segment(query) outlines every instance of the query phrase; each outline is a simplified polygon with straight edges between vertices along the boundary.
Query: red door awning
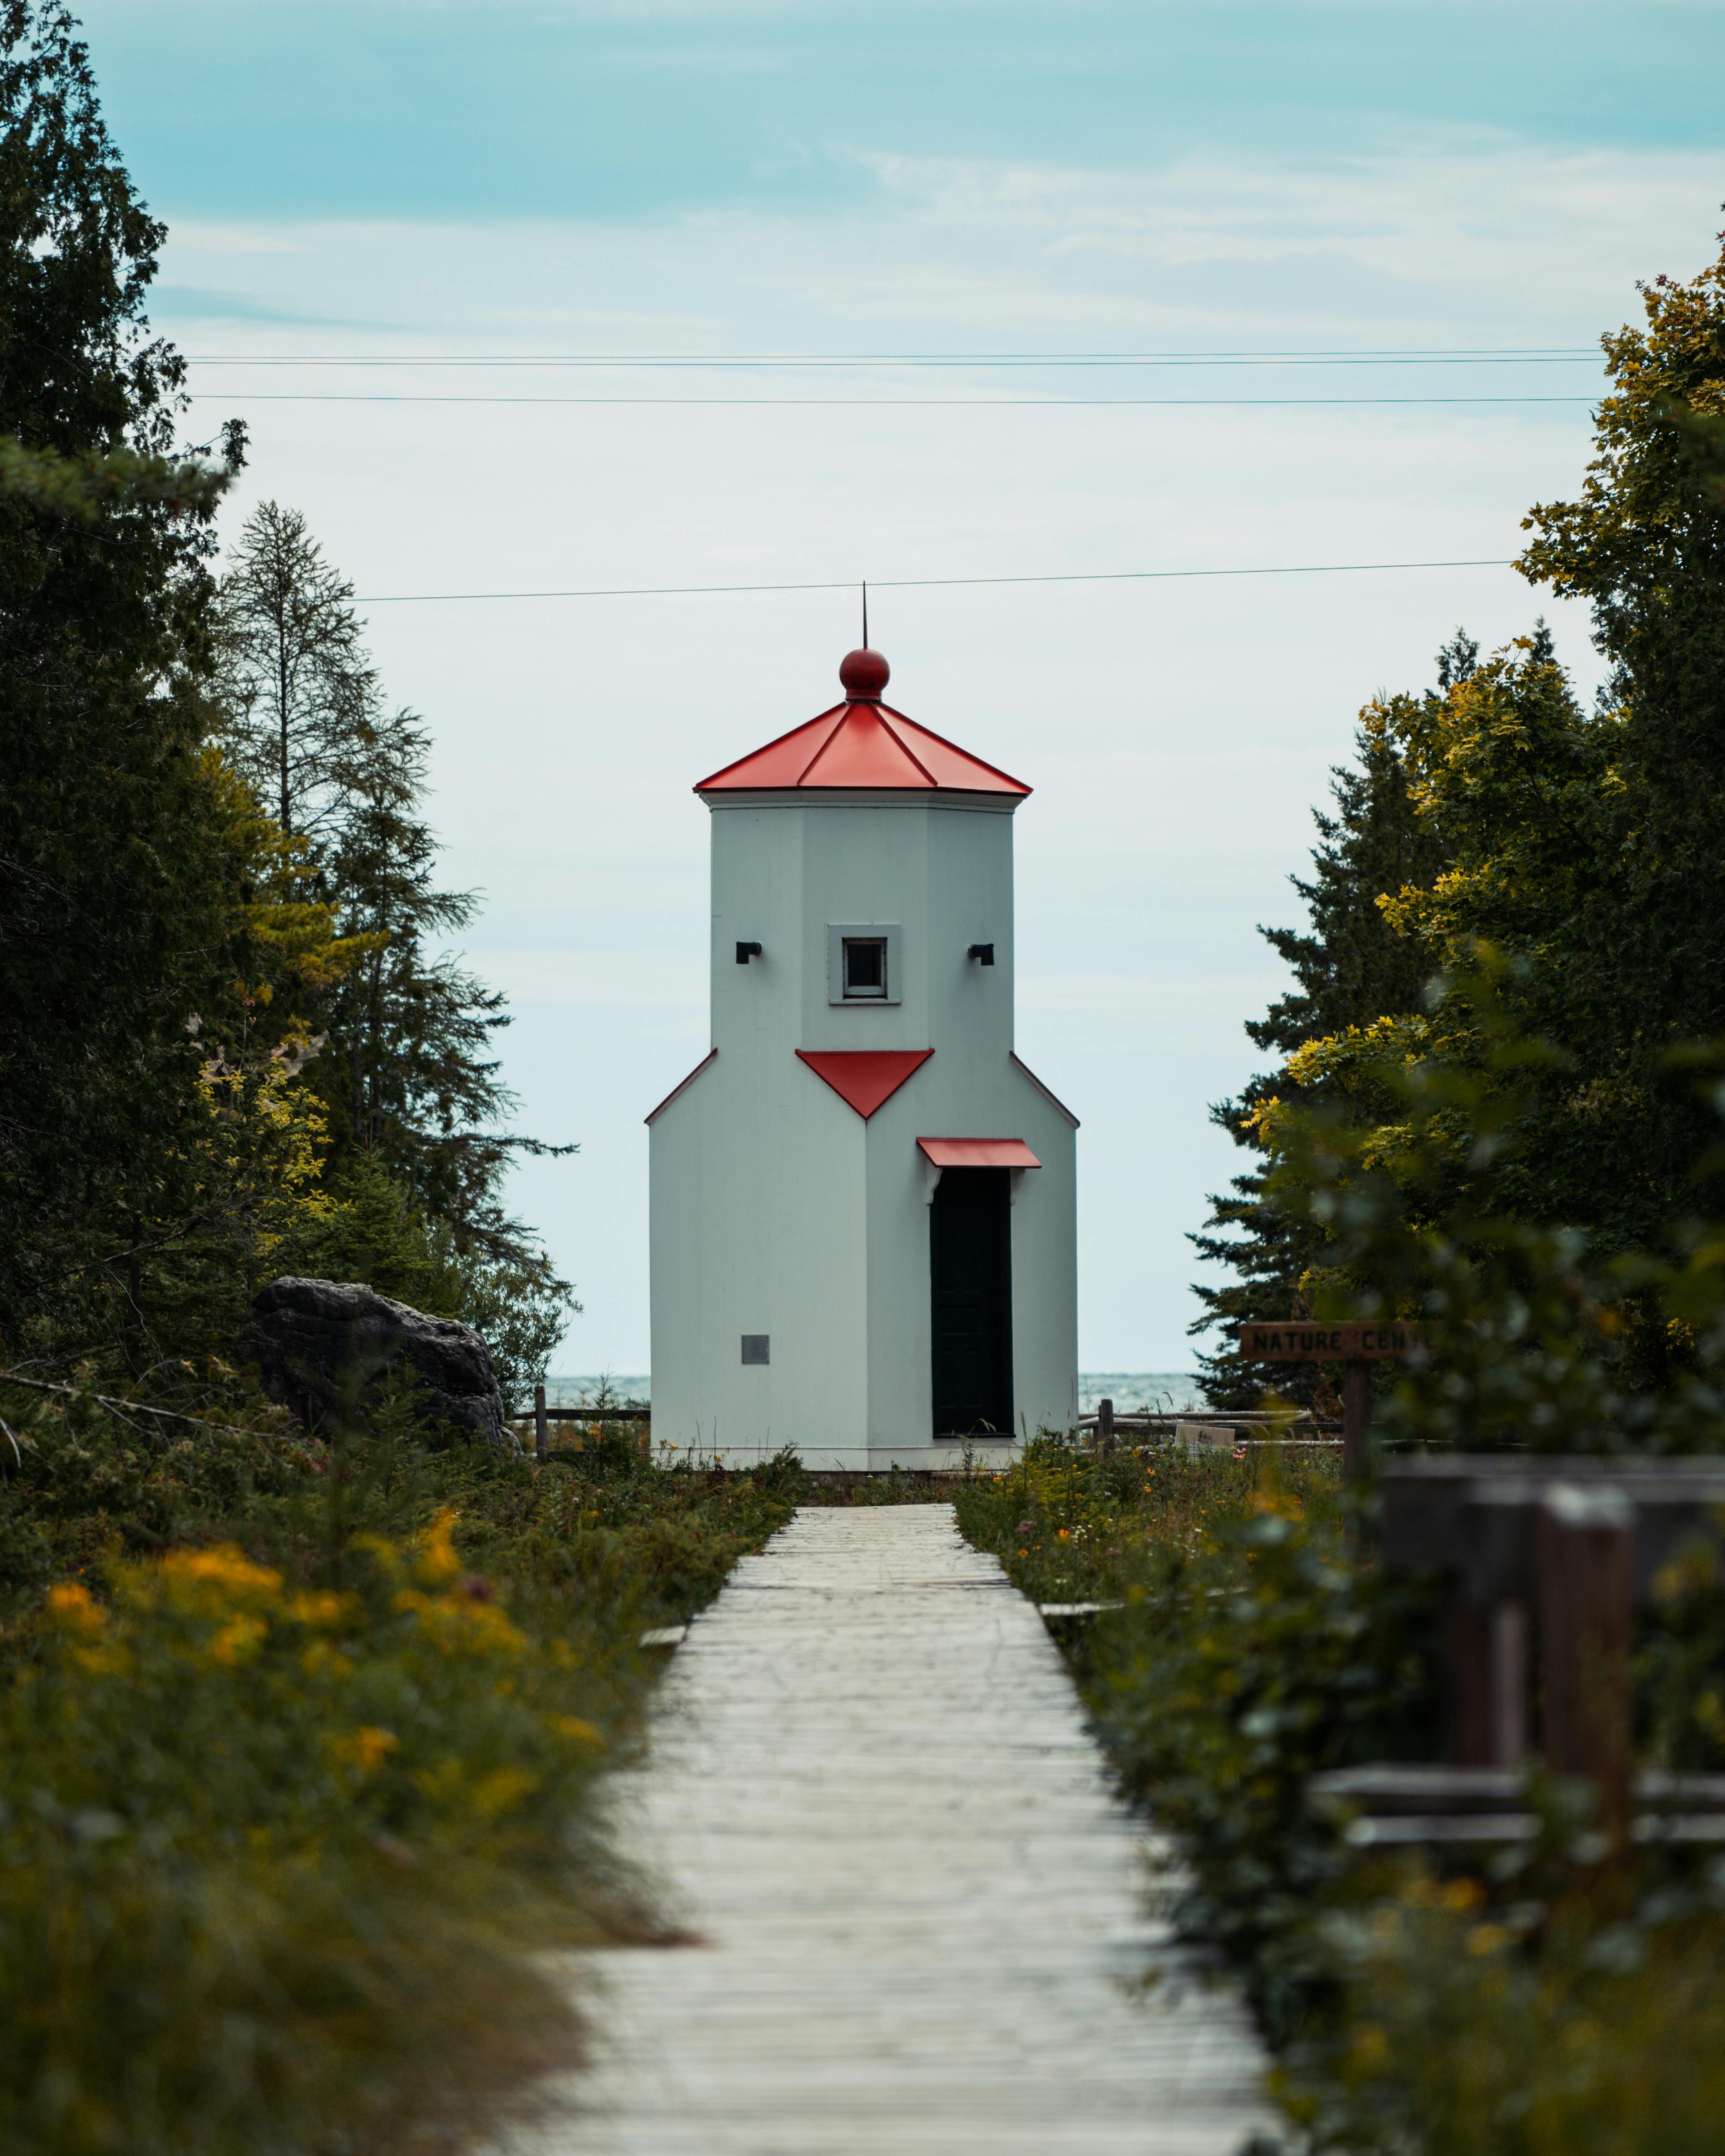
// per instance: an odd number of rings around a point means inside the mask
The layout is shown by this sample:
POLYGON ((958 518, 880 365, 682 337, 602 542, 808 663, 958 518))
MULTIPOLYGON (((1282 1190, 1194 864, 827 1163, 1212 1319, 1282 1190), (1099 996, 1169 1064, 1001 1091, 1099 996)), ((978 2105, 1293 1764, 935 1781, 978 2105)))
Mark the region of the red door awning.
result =
POLYGON ((934 1166, 942 1168, 977 1168, 1022 1169, 1040 1168, 1041 1163, 1024 1141, 1015 1138, 996 1139, 919 1137, 916 1142, 920 1150, 934 1166))

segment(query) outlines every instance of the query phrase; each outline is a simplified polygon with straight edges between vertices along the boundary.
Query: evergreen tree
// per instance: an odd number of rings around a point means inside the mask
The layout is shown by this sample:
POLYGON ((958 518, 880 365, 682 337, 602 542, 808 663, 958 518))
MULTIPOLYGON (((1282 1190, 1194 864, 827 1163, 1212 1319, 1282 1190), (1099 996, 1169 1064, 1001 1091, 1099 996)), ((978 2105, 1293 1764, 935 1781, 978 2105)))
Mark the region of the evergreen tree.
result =
POLYGON ((218 619, 218 694, 226 714, 225 737, 234 762, 288 835, 302 838, 313 860, 339 829, 357 796, 388 784, 380 737, 384 724, 380 687, 352 608, 353 587, 326 562, 300 515, 270 501, 249 516, 221 584, 218 619))
POLYGON ((338 1150, 376 1153, 435 1213, 461 1218, 474 1192, 454 1163, 464 1137, 506 1116, 515 1103, 499 1082, 490 1036, 509 1023, 501 997, 427 945, 470 923, 478 906, 475 894, 439 890, 434 879, 437 841, 420 814, 429 743, 418 716, 403 710, 376 725, 372 752, 352 778, 352 788, 326 855, 325 875, 348 933, 365 941, 367 958, 339 987, 330 1009, 340 1057, 323 1074, 336 1119, 338 1150))
MULTIPOLYGON (((1308 929, 1262 928, 1259 932, 1290 967, 1297 985, 1245 1029, 1255 1046, 1286 1056, 1312 1039, 1368 1025, 1385 1014, 1416 1009, 1432 963, 1426 947, 1389 925, 1380 901, 1385 895, 1430 886, 1444 866, 1442 844, 1414 808, 1395 724, 1401 707, 1420 700, 1400 698, 1367 707, 1357 735, 1358 767, 1337 767, 1331 776, 1334 814, 1313 810, 1318 836, 1311 880, 1290 877, 1308 910, 1308 929)), ((1235 1176, 1230 1194, 1211 1195, 1209 1220, 1191 1240, 1203 1258, 1230 1265, 1238 1278, 1221 1288, 1194 1284, 1204 1312, 1191 1328, 1196 1334, 1269 1314, 1293 1314, 1301 1306, 1301 1281, 1318 1253, 1316 1229, 1266 1204, 1261 1163, 1235 1176)), ((1240 1363, 1230 1342, 1199 1358, 1206 1395, 1215 1407, 1250 1405, 1262 1389, 1262 1371, 1240 1363)), ((1288 1090, 1276 1077, 1259 1077, 1238 1098, 1213 1106, 1210 1115, 1241 1147, 1262 1152, 1254 1119, 1267 1098, 1288 1090)), ((1440 688, 1466 680, 1477 663, 1477 645, 1461 630, 1437 654, 1440 688)), ((1309 1402, 1319 1394, 1321 1373, 1302 1366, 1278 1375, 1280 1390, 1309 1402)))
POLYGON ((1612 665, 1604 705, 1610 737, 1611 786, 1599 804, 1595 870, 1563 937, 1563 1040, 1591 1076, 1635 1106, 1617 1141, 1630 1149, 1623 1163, 1663 1206, 1679 1202, 1694 1160, 1712 1140, 1712 1108, 1666 1075, 1664 1060, 1681 1042, 1725 1036, 1725 248, 1717 260, 1686 284, 1661 276, 1641 288, 1645 324, 1603 338, 1613 388, 1599 407, 1595 454, 1577 500, 1535 506, 1526 521, 1537 534, 1520 563, 1526 574, 1592 603, 1595 644, 1612 665))
MULTIPOLYGON (((1311 1166, 1292 1108, 1316 1098, 1343 1113, 1357 1157, 1390 1187, 1411 1226, 1434 1230, 1461 1205, 1519 1230, 1561 1228, 1595 1264, 1620 1252, 1668 1252, 1694 1233, 1697 1160, 1717 1154, 1717 1083, 1696 1087, 1697 1060, 1715 1072, 1725 1051, 1725 253, 1693 280, 1642 287, 1645 325, 1604 339, 1613 385, 1596 421, 1596 452, 1578 498, 1533 508, 1523 572, 1593 603, 1595 639, 1612 672, 1594 713, 1578 704, 1544 629, 1445 684, 1445 694, 1384 707, 1419 824, 1442 847, 1441 880, 1383 893, 1383 918, 1440 977, 1430 1008, 1351 1028, 1332 1009, 1328 1029, 1291 1047, 1279 1033, 1287 1062, 1241 1124, 1243 1137, 1280 1161, 1279 1187, 1295 1195, 1311 1166), (1414 1142, 1402 1077, 1411 1070, 1433 1096, 1476 1106, 1449 1110, 1442 1155, 1414 1142)), ((1613 1353, 1630 1389, 1664 1391, 1696 1351, 1649 1297, 1630 1292, 1613 1315, 1613 1353)), ((1308 1250, 1297 1227, 1276 1226, 1305 1276, 1382 1298, 1399 1290, 1328 1249, 1308 1250)))
POLYGON ((223 470, 176 445, 184 364, 149 328, 143 307, 163 232, 139 200, 102 121, 87 51, 56 0, 0 0, 0 1358, 53 1363, 122 1353, 136 1373, 228 1350, 247 1293, 290 1256, 338 1233, 377 1270, 487 1326, 506 1381, 528 1382, 560 1332, 567 1291, 498 1199, 515 1141, 474 1127, 511 1105, 483 1049, 502 1016, 499 1004, 424 942, 461 921, 471 901, 432 888, 429 837, 411 816, 421 761, 411 716, 387 720, 349 608, 295 519, 273 508, 249 527, 254 629, 274 592, 304 603, 279 611, 273 687, 259 641, 235 641, 235 608, 214 604, 213 509, 244 449, 238 426, 225 430, 223 470), (329 1014, 354 966, 377 955, 355 1060, 327 1060, 329 1014), (224 753, 258 745, 267 727, 270 755, 249 759, 255 794, 224 753), (343 845, 349 888, 335 892, 330 860, 343 845), (328 1068, 327 1105, 308 1080, 328 1068))
POLYGON ((307 1077, 325 1104, 330 1155, 324 1183, 337 1209, 325 1222, 308 1221, 299 1261, 330 1277, 424 1281, 427 1306, 479 1324, 511 1383, 531 1384, 561 1332, 569 1295, 530 1232, 507 1214, 501 1194, 513 1158, 574 1151, 501 1129, 517 1104, 501 1079, 492 1039, 509 1021, 503 999, 435 945, 473 918, 476 896, 438 887, 435 838, 423 817, 429 737, 416 713, 388 710, 352 605, 352 586, 328 563, 299 513, 268 502, 249 519, 220 595, 222 732, 237 764, 279 807, 283 829, 294 834, 298 879, 334 911, 343 947, 360 954, 318 1003, 316 1024, 328 1042, 307 1077))
POLYGON ((102 121, 87 52, 63 7, 6 0, 0 6, 0 434, 10 439, 0 506, 0 1353, 39 1349, 54 1315, 136 1298, 138 1258, 162 1218, 196 1202, 192 1159, 203 1108, 183 1026, 189 1010, 215 1009, 234 968, 223 820, 204 759, 195 677, 205 650, 213 485, 162 484, 172 466, 183 363, 148 333, 143 304, 163 232, 139 201, 102 121))
MULTIPOLYGON (((1358 768, 1335 767, 1331 777, 1335 814, 1313 810, 1320 841, 1313 851, 1314 876, 1288 879, 1307 906, 1307 931, 1261 927, 1259 932, 1291 970, 1298 985, 1245 1029, 1255 1046, 1284 1055, 1314 1037, 1368 1024, 1378 1016, 1416 1009, 1432 964, 1426 949, 1391 926, 1378 900, 1384 895, 1430 886, 1444 863, 1436 834, 1414 809, 1396 726, 1400 707, 1415 700, 1399 698, 1368 708, 1356 736, 1358 768)), ((1448 647, 1440 656, 1440 679, 1447 670, 1448 647)))

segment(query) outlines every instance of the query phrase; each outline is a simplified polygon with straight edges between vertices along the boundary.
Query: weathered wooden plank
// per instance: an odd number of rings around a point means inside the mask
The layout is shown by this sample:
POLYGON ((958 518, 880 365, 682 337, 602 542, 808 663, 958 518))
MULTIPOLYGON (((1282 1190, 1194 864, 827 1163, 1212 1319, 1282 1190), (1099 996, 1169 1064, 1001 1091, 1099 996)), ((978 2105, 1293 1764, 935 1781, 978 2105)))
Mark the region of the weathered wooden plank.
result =
POLYGON ((662 1691, 648 1765, 619 1782, 624 1844, 661 1879, 670 1916, 707 1943, 693 1948, 612 1949, 572 1973, 593 2004, 600 2048, 592 2072, 558 2085, 555 2113, 516 2145, 545 2156, 1231 2156, 1264 2116, 1256 2044, 1230 1990, 1209 1988, 1144 1907, 1148 1837, 1113 1799, 1069 1679, 1040 1618, 990 1558, 963 1544, 947 1505, 803 1510, 762 1555, 745 1561, 678 1652, 662 1691))

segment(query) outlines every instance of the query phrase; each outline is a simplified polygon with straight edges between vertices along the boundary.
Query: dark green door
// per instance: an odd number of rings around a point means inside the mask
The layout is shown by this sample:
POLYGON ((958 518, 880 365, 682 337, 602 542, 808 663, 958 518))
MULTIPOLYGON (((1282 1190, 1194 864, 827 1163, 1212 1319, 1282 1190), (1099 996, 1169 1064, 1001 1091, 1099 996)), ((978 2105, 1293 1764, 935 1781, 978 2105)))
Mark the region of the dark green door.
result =
POLYGON ((931 1206, 933 1432, 938 1437, 992 1431, 1009 1435, 1012 1425, 1009 1171, 1004 1169, 947 1168, 942 1173, 931 1206))

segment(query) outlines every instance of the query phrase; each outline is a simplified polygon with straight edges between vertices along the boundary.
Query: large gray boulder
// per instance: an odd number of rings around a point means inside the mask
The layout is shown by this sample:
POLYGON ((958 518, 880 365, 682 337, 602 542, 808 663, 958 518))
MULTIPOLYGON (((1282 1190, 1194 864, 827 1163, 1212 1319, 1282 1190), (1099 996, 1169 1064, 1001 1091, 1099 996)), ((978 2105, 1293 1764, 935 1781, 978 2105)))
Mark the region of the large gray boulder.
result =
POLYGON ((498 1450, 517 1450, 486 1346, 478 1334, 462 1323, 428 1315, 360 1285, 288 1276, 273 1281, 258 1294, 236 1345, 242 1363, 256 1363, 269 1396, 293 1409, 309 1429, 321 1430, 343 1416, 362 1418, 389 1375, 396 1371, 418 1381, 424 1405, 430 1414, 498 1450))

